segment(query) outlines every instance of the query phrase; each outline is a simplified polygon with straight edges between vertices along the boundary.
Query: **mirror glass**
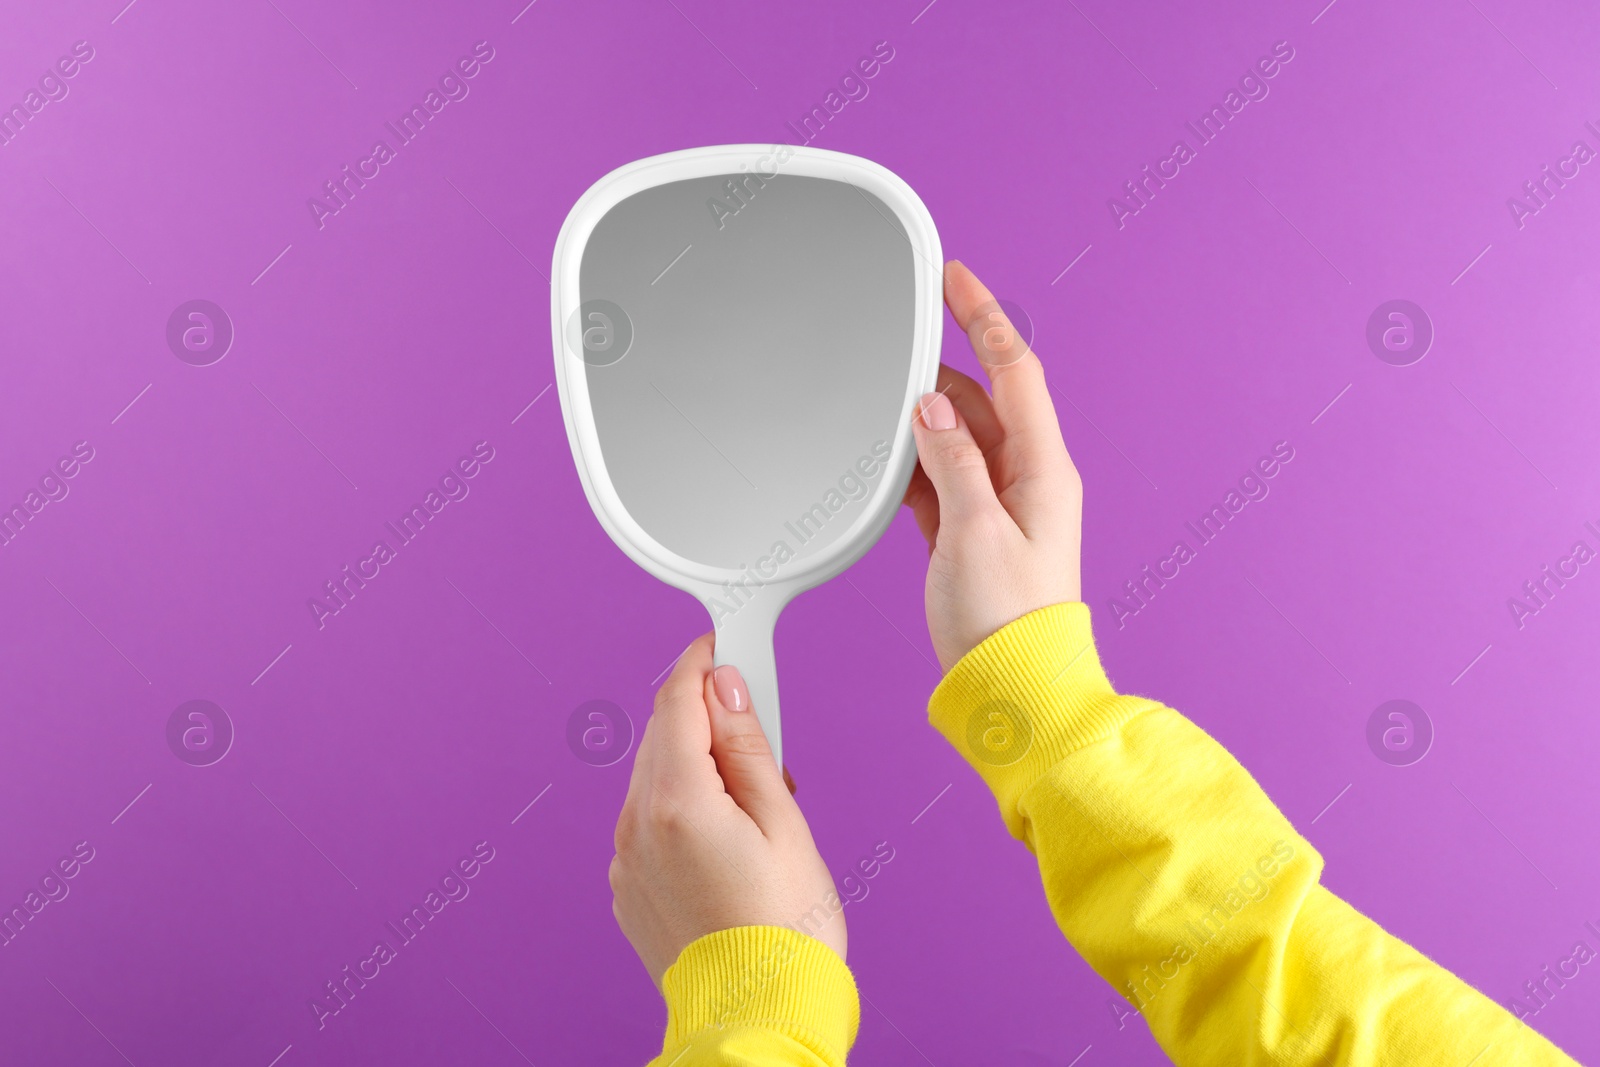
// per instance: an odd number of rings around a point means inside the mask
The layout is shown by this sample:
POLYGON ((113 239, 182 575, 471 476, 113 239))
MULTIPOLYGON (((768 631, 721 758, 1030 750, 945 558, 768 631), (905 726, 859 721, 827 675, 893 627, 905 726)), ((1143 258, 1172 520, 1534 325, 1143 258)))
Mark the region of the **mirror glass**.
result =
POLYGON ((884 483, 885 462, 896 439, 911 365, 915 306, 915 256, 904 228, 891 210, 873 194, 845 181, 791 174, 760 176, 746 172, 668 182, 628 196, 601 217, 581 253, 579 309, 568 329, 569 341, 582 349, 589 402, 607 474, 628 514, 661 545, 694 562, 735 572, 759 567, 764 577, 804 570, 806 560, 848 535, 884 483))

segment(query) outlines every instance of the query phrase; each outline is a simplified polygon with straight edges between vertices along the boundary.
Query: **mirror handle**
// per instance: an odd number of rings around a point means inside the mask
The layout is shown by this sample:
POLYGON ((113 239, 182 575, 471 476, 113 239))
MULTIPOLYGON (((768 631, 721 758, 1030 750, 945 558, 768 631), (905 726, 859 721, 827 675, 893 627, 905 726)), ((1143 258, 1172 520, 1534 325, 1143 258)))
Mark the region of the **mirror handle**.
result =
POLYGON ((767 738, 780 769, 782 765, 782 744, 774 645, 774 636, 777 617, 784 605, 773 597, 763 596, 746 603, 733 613, 727 614, 715 628, 714 666, 734 664, 747 684, 753 708, 767 738))

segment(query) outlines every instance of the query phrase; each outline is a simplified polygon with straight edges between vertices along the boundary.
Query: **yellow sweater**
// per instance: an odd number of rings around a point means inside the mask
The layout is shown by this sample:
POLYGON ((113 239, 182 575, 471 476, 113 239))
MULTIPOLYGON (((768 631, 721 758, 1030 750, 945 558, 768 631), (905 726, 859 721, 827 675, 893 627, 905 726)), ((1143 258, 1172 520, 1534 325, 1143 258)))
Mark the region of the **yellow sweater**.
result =
MULTIPOLYGON (((1323 860, 1228 753, 1194 724, 1156 702, 1114 693, 1094 651, 1087 605, 1069 602, 1033 612, 991 636, 954 666, 930 698, 930 719, 989 784, 1008 828, 1036 854, 1049 904, 1063 933, 1088 963, 1142 1015, 1164 1051, 1179 1065, 1327 1064, 1462 1067, 1570 1065, 1575 1062, 1487 998, 1372 922, 1319 884, 1323 860)), ((709 935, 688 946, 663 978, 669 1020, 663 1051, 652 1067, 711 1065, 842 1065, 858 1031, 859 1007, 854 982, 844 963, 821 942, 784 927, 743 927, 709 935)))

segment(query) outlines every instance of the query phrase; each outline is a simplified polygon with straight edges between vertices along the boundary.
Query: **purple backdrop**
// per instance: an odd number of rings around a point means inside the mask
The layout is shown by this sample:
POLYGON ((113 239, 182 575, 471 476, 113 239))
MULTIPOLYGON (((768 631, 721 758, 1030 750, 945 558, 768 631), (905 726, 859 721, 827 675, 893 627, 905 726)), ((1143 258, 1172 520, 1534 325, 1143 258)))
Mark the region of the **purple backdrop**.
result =
MULTIPOLYGON (((1600 603, 1597 393, 1600 20, 1581 3, 1320 1, 1134 11, 1102 0, 995 8, 961 0, 767 7, 710 0, 430 4, 16 0, 0 14, 1 202, 0 505, 12 511, 0 557, 5 738, 0 750, 0 908, 21 908, 0 949, 0 1002, 9 1062, 80 1064, 633 1063, 657 1049, 664 1010, 611 916, 605 870, 629 761, 593 767, 567 744, 568 717, 585 701, 610 700, 641 726, 658 676, 707 621, 701 607, 643 574, 607 541, 580 492, 553 393, 546 274, 557 228, 574 199, 607 169, 652 153, 712 143, 800 140, 881 161, 929 203, 946 247, 1030 317, 1086 487, 1085 588, 1114 680, 1179 707, 1231 749, 1326 856, 1328 886, 1504 1004, 1584 941, 1600 949, 1594 689, 1600 603), (475 446, 491 455, 411 544, 387 530, 475 446), (382 939, 402 947, 321 1028, 310 1004, 382 939), (412 943, 388 930, 462 859, 475 874, 412 943), (376 576, 320 621, 307 604, 349 566, 376 576), (1294 454, 1261 489, 1227 496, 1274 446, 1294 454), (841 80, 882 41, 893 56, 869 80, 841 80), (1231 520, 1206 544, 1190 527, 1217 504, 1231 520), (416 103, 429 120, 408 142, 390 129, 416 103)), ((925 547, 905 514, 853 571, 793 604, 778 633, 790 764, 822 852, 837 873, 887 841, 895 855, 847 912, 863 1007, 859 1063, 1164 1063, 1137 1017, 1117 1026, 1107 988, 1054 932, 1029 854, 1006 835, 982 784, 924 723, 936 672, 921 611, 925 547)), ((1600 1058, 1600 966, 1585 966, 1530 1021, 1580 1058, 1600 1058)), ((961 333, 947 331, 945 360, 975 370, 961 333)))

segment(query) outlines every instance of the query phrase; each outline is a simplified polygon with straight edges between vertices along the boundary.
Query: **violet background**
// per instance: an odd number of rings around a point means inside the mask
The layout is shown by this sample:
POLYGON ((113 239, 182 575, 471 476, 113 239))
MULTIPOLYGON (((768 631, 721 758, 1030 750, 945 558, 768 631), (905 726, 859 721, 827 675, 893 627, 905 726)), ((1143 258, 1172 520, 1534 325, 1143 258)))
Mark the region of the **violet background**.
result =
MULTIPOLYGON (((0 10, 0 99, 10 105, 81 38, 96 56, 0 155, 0 498, 9 507, 80 438, 97 456, 1 554, 0 904, 9 910, 77 840, 97 856, 0 956, 0 1023, 9 1062, 94 1064, 640 1063, 658 1049, 664 1009, 612 919, 605 871, 630 763, 594 769, 567 748, 566 717, 584 700, 613 699, 643 724, 657 675, 708 622, 700 606, 637 570, 606 538, 581 495, 553 390, 545 278, 557 229, 576 196, 615 165, 705 143, 776 142, 880 39, 896 56, 812 143, 877 159, 904 177, 931 207, 947 250, 1030 314, 1086 488, 1085 589, 1113 679, 1180 708, 1232 750, 1326 857, 1329 887, 1503 1004, 1600 922, 1595 691, 1600 579, 1589 566, 1519 631, 1505 601, 1600 521, 1597 429, 1600 181, 1591 164, 1519 231, 1505 202, 1600 121, 1600 18, 1575 2, 1112 4, 837 3, 775 7, 704 0, 427 4, 72 0, 0 10), (482 438, 498 453, 470 490, 319 633, 305 602, 482 438), (470 890, 319 1033, 307 1002, 480 839, 497 850, 470 890), (496 51, 470 89, 319 232, 305 204, 480 39, 496 51), (1270 89, 1120 231, 1106 202, 1281 39, 1296 50, 1270 89), (1108 602, 1281 439, 1297 456, 1235 522, 1120 632, 1108 602), (1438 334, 1426 359, 1402 369, 1378 361, 1363 339, 1369 313, 1397 296, 1425 307, 1438 334), (1425 760, 1391 768, 1366 747, 1367 715, 1397 696, 1426 708, 1438 734, 1425 760), (220 303, 238 332, 227 358, 196 369, 166 348, 168 314, 196 296, 220 303), (238 734, 222 762, 196 769, 167 749, 166 718, 193 697, 223 705, 238 734)), ((897 854, 848 912, 852 966, 867 997, 855 1063, 1152 1064, 1166 1062, 1137 1018, 1118 1031, 1106 987, 1054 931, 1029 854, 1005 834, 986 789, 923 720, 936 673, 920 607, 925 546, 905 513, 859 565, 791 606, 779 629, 789 762, 822 853, 837 873, 886 840, 897 854)), ((1532 1023, 1580 1059, 1600 1060, 1600 973, 1586 967, 1532 1023)), ((975 370, 963 336, 947 326, 945 361, 975 370)))

